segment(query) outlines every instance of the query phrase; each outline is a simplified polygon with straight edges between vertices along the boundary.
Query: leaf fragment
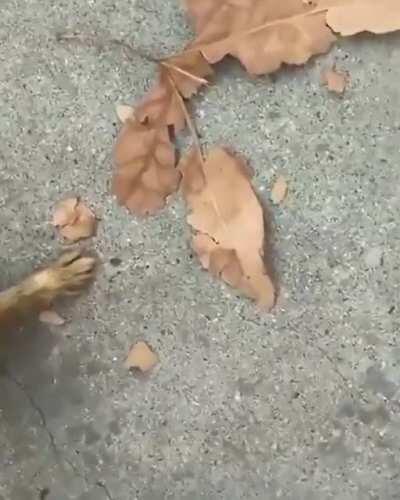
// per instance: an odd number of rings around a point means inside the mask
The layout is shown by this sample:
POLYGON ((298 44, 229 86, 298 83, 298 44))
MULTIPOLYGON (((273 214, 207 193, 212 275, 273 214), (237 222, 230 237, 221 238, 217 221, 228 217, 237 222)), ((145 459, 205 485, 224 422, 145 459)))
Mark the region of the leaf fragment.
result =
POLYGON ((136 368, 143 372, 146 372, 150 370, 158 363, 159 359, 157 355, 150 348, 145 342, 140 341, 133 345, 128 354, 125 364, 126 368, 130 369, 132 368, 136 368))
POLYGON ((121 123, 125 123, 127 119, 134 117, 134 110, 131 106, 127 105, 117 105, 116 108, 116 113, 121 123))
POLYGON ((279 176, 275 181, 273 186, 271 190, 271 198, 274 204, 281 204, 286 198, 288 191, 288 187, 286 179, 282 176, 279 176))
POLYGON ((348 77, 346 73, 337 71, 335 67, 328 69, 324 70, 321 75, 322 82, 327 86, 328 90, 337 94, 343 94, 346 88, 348 81, 348 77))
POLYGON ((77 197, 72 197, 60 201, 56 206, 53 215, 52 224, 59 229, 60 234, 65 238, 73 242, 93 236, 95 234, 97 222, 94 213, 77 197))
POLYGON ((190 210, 187 220, 195 232, 192 241, 192 245, 203 267, 212 274, 256 301, 261 306, 269 310, 273 307, 275 299, 275 291, 271 280, 266 272, 263 260, 264 234, 263 210, 251 185, 247 165, 240 159, 221 148, 214 148, 209 153, 207 158, 204 162, 198 152, 193 150, 181 160, 179 167, 182 173, 182 192, 190 210))
POLYGON ((55 210, 53 214, 53 219, 52 224, 57 227, 58 226, 62 227, 68 224, 73 224, 77 218, 77 214, 76 209, 79 202, 79 198, 73 197, 75 198, 68 198, 60 201, 56 206, 55 210))
POLYGON ((42 323, 49 324, 55 326, 61 326, 65 324, 65 319, 59 315, 56 311, 52 310, 44 310, 39 313, 39 319, 42 323))

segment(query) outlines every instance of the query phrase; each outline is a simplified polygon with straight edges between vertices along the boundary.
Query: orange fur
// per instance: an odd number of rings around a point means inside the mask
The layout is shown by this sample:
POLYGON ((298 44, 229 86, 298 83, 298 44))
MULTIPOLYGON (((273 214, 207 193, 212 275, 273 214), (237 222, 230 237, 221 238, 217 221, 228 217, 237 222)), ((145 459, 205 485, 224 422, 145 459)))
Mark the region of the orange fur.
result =
POLYGON ((11 323, 17 323, 29 318, 39 311, 48 308, 55 299, 61 296, 76 294, 89 283, 93 275, 95 264, 95 259, 87 256, 82 256, 79 252, 73 251, 64 254, 53 264, 32 274, 15 286, 0 293, 0 329, 11 323))

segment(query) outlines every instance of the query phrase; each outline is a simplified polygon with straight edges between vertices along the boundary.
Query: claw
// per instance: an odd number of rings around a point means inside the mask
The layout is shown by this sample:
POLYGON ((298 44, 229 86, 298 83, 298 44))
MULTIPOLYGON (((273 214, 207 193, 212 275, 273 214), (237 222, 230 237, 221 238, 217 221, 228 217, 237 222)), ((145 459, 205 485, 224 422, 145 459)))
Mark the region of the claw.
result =
POLYGON ((81 256, 81 252, 80 252, 76 250, 72 251, 66 252, 65 253, 61 255, 61 257, 57 260, 56 265, 64 266, 68 266, 76 260, 81 256))
POLYGON ((83 288, 88 282, 92 278, 96 261, 94 257, 83 256, 79 251, 72 251, 62 255, 52 268, 53 279, 60 294, 78 293, 79 289, 83 288))

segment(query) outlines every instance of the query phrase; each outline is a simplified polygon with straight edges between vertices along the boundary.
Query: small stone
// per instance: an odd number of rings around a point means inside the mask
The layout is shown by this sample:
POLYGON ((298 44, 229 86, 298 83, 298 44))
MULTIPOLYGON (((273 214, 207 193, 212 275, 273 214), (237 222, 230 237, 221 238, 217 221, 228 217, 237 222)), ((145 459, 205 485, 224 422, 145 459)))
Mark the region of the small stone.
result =
POLYGON ((110 264, 114 267, 117 267, 121 265, 123 260, 118 257, 113 257, 109 259, 110 264))
POLYGON ((364 260, 366 265, 371 268, 375 268, 383 264, 383 249, 379 247, 373 247, 366 252, 364 256, 364 260))

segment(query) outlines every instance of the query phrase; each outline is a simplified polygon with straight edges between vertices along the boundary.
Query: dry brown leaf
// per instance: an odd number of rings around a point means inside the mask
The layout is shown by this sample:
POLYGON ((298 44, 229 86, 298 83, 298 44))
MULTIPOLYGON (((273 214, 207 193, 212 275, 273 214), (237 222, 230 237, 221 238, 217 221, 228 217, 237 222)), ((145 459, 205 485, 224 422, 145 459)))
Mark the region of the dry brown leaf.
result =
POLYGON ((327 87, 329 91, 339 94, 343 94, 345 90, 348 80, 348 75, 342 72, 338 72, 334 67, 323 71, 321 77, 322 81, 327 87))
POLYGON ((39 320, 43 323, 58 326, 65 324, 65 319, 59 315, 56 311, 52 310, 42 310, 39 315, 39 320))
POLYGON ((62 236, 68 240, 73 241, 77 241, 81 239, 90 237, 94 235, 96 230, 96 219, 94 213, 85 205, 78 198, 74 197, 63 200, 58 203, 54 211, 52 224, 58 228, 62 236))
POLYGON ((115 157, 116 169, 113 181, 113 191, 119 202, 135 213, 142 215, 153 214, 165 206, 167 197, 178 189, 181 174, 177 171, 175 149, 170 138, 168 127, 173 125, 175 133, 181 131, 190 120, 184 101, 192 96, 200 86, 207 83, 204 77, 212 73, 212 69, 199 52, 194 52, 173 57, 160 62, 160 75, 158 83, 149 93, 135 111, 135 118, 124 109, 122 115, 123 126, 120 132, 115 149, 115 157))
POLYGON ((229 54, 238 58, 249 73, 257 75, 272 72, 280 68, 283 63, 300 65, 305 63, 313 55, 324 53, 328 50, 336 38, 325 24, 326 10, 319 11, 311 5, 306 4, 301 0, 286 0, 281 2, 274 0, 185 0, 188 11, 194 21, 197 37, 191 47, 201 52, 209 63, 216 63, 229 54))
POLYGON ((173 126, 176 134, 185 127, 186 119, 186 112, 182 98, 188 99, 197 92, 200 87, 209 83, 205 78, 213 73, 212 69, 198 50, 169 58, 160 62, 159 67, 159 80, 155 87, 147 94, 136 110, 136 117, 140 122, 144 122, 157 127, 173 126))
POLYGON ((311 56, 324 53, 328 50, 336 38, 329 28, 343 36, 348 36, 367 31, 377 34, 392 32, 400 29, 400 2, 395 0, 288 0, 281 2, 274 0, 185 0, 188 11, 194 21, 197 37, 191 45, 192 49, 199 50, 211 65, 229 54, 238 58, 250 74, 264 74, 277 70, 283 63, 300 65, 305 63, 311 56))
POLYGON ((149 347, 145 342, 139 341, 131 348, 128 354, 125 364, 126 368, 136 368, 144 372, 151 370, 159 361, 158 357, 149 347))
POLYGON ((175 149, 170 140, 167 127, 152 128, 133 119, 127 119, 121 130, 115 148, 115 157, 116 169, 113 180, 113 190, 120 204, 124 205, 133 212, 142 215, 153 214, 163 207, 168 196, 177 190, 181 175, 175 167, 175 149))
POLYGON ((397 0, 319 0, 318 5, 318 9, 327 8, 326 21, 332 30, 344 36, 349 36, 366 31, 376 34, 382 34, 400 30, 400 2, 397 0))
POLYGON ((286 181, 284 177, 283 176, 279 176, 274 183, 274 184, 271 190, 271 198, 274 204, 281 204, 285 199, 287 195, 288 191, 288 186, 286 181))
POLYGON ((275 298, 274 286, 266 273, 263 261, 264 229, 263 210, 251 186, 247 164, 220 148, 215 148, 209 152, 207 159, 203 162, 198 153, 194 150, 181 160, 180 167, 182 174, 182 191, 191 212, 188 218, 188 222, 196 232, 191 242, 204 268, 208 269, 214 276, 219 277, 233 287, 238 289, 267 309, 272 309, 275 298))

